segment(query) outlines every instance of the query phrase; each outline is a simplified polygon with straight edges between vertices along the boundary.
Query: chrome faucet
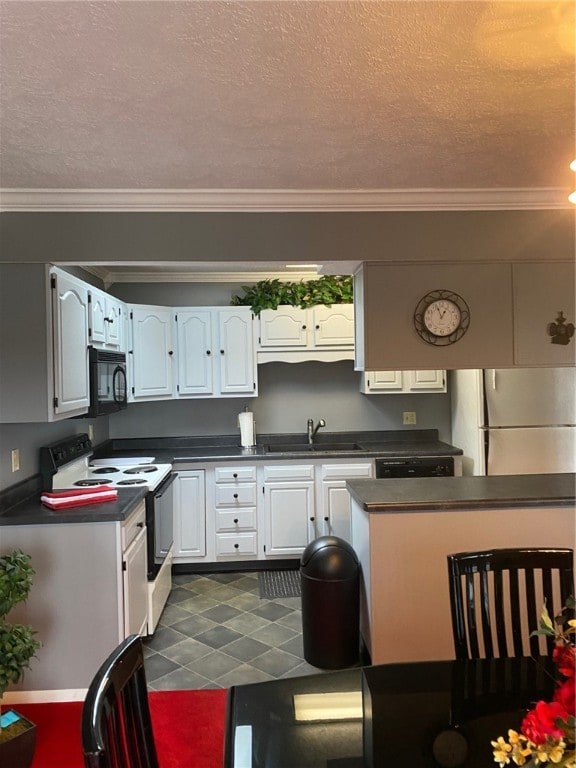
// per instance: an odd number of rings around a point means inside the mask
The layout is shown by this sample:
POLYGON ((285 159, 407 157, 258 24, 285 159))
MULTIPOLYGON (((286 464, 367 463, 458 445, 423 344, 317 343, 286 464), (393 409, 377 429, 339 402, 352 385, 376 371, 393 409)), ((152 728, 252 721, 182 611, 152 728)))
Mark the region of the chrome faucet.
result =
POLYGON ((320 419, 315 428, 313 419, 308 419, 307 424, 307 428, 308 442, 311 446, 313 444, 313 440, 319 428, 327 426, 324 419, 320 419))

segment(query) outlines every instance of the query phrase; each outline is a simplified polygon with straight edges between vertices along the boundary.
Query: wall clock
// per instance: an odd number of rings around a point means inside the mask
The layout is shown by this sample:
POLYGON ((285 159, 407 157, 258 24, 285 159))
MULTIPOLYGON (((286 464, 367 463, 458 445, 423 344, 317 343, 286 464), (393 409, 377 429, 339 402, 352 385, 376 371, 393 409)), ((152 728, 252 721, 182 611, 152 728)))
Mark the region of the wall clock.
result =
POLYGON ((469 327, 470 321, 470 313, 468 305, 463 298, 449 290, 438 289, 427 293, 419 302, 414 311, 414 324, 416 332, 425 342, 437 346, 446 346, 454 343, 463 337, 469 327))

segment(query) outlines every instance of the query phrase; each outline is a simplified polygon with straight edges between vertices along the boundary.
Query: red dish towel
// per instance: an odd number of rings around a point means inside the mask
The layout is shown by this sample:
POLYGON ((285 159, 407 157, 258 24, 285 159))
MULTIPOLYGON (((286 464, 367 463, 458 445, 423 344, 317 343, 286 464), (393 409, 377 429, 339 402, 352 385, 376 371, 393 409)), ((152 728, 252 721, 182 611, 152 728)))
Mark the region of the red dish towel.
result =
POLYGON ((68 508, 93 504, 97 504, 109 501, 115 501, 118 497, 118 493, 114 486, 104 485, 96 488, 92 488, 68 490, 60 492, 44 492, 41 496, 42 503, 52 509, 68 508))

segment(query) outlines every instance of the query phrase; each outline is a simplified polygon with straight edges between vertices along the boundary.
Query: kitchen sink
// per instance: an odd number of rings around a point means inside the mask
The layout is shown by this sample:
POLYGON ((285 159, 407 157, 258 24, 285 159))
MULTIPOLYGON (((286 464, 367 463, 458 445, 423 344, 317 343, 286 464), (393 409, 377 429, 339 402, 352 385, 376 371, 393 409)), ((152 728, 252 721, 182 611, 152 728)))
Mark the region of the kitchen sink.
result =
POLYGON ((266 446, 266 452, 273 453, 298 453, 321 452, 346 452, 358 450, 362 450, 361 446, 356 443, 348 442, 339 442, 337 443, 319 443, 311 445, 307 443, 277 444, 271 444, 266 446))
POLYGON ((312 446, 313 450, 325 452, 338 452, 340 451, 345 452, 358 450, 362 450, 362 447, 356 443, 350 442, 324 443, 321 442, 312 446))
POLYGON ((297 444, 299 443, 293 443, 291 444, 271 444, 266 446, 266 452, 275 453, 295 453, 310 452, 315 447, 307 443, 297 444))

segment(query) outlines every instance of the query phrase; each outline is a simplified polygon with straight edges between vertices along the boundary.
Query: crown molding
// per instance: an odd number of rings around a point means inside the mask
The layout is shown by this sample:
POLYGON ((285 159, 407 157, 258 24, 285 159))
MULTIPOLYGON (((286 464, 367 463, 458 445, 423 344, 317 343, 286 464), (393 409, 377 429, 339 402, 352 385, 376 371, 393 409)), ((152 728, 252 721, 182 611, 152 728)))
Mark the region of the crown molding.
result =
POLYGON ((102 280, 106 288, 115 283, 249 283, 275 279, 285 282, 290 281, 304 281, 318 279, 319 273, 311 271, 294 271, 286 272, 262 271, 241 269, 237 271, 230 269, 223 271, 196 271, 193 264, 188 265, 188 268, 177 271, 163 269, 147 270, 143 264, 141 269, 122 271, 121 267, 116 267, 112 270, 102 265, 91 265, 81 264, 82 268, 89 273, 102 280))
POLYGON ((198 190, 126 189, 0 189, 0 211, 7 212, 275 212, 402 211, 526 210, 571 208, 568 198, 569 188, 501 188, 497 189, 450 189, 310 190, 248 189, 226 190, 210 189, 198 190))

